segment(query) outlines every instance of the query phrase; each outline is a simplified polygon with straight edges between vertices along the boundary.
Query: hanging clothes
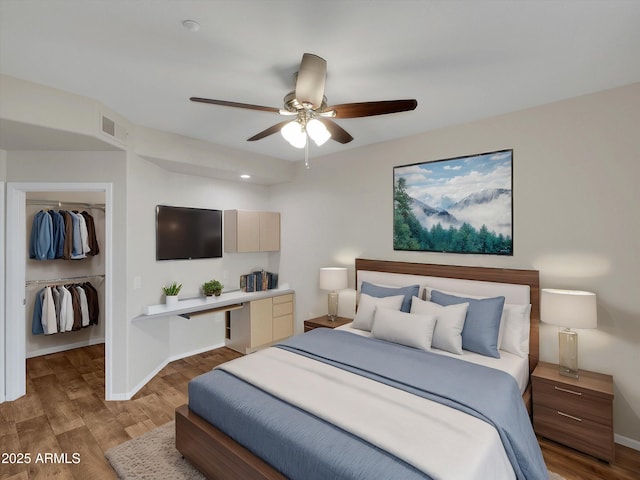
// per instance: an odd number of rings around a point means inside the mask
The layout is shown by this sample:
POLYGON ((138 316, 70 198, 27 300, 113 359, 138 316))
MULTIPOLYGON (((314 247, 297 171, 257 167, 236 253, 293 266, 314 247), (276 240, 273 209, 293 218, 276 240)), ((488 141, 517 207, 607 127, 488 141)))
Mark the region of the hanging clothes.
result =
POLYGON ((61 332, 65 332, 72 331, 74 319, 72 298, 70 293, 65 286, 62 285, 57 287, 62 296, 61 305, 60 320, 61 328, 63 324, 65 329, 61 329, 61 332))
POLYGON ((46 286, 37 292, 34 299, 34 307, 32 319, 32 335, 48 335, 78 330, 98 324, 99 314, 99 303, 97 290, 89 281, 81 284, 75 284, 51 286, 46 286))
POLYGON ((45 291, 43 299, 42 310, 42 322, 44 333, 48 335, 58 333, 58 324, 56 316, 55 306, 51 290, 51 287, 45 287, 45 291))
POLYGON ((86 258, 86 256, 83 252, 82 239, 81 231, 80 222, 78 215, 73 212, 69 212, 72 220, 73 230, 72 245, 73 247, 71 259, 79 259, 86 258))
POLYGON ((32 229, 30 237, 29 248, 29 257, 38 260, 45 260, 55 258, 55 254, 52 241, 53 235, 53 225, 51 217, 47 212, 40 210, 34 217, 32 229))
POLYGON ((53 231, 52 240, 52 244, 54 254, 54 258, 62 258, 63 252, 64 243, 65 235, 65 229, 64 220, 61 214, 53 210, 49 210, 48 212, 52 219, 53 231))
POLYGON ((87 229, 88 233, 88 240, 90 251, 88 254, 92 256, 99 254, 100 250, 96 235, 95 224, 94 218, 88 212, 84 211, 80 213, 85 219, 87 229))
POLYGON ((65 228, 65 236, 63 248, 63 254, 62 258, 65 259, 70 260, 73 252, 73 222, 70 213, 66 211, 61 210, 60 212, 63 217, 65 228))
POLYGON ((71 212, 63 210, 56 211, 52 210, 45 211, 41 210, 34 215, 29 243, 29 257, 36 260, 65 259, 72 259, 76 260, 97 255, 100 250, 96 235, 94 218, 87 212, 71 212))
POLYGON ((42 289, 36 293, 34 308, 32 319, 32 335, 42 335, 44 332, 41 319, 42 317, 42 307, 44 295, 44 289, 42 289))
POLYGON ((81 285, 84 287, 87 297, 88 307, 89 311, 90 325, 97 325, 99 321, 99 298, 98 293, 94 286, 90 282, 86 282, 81 285))

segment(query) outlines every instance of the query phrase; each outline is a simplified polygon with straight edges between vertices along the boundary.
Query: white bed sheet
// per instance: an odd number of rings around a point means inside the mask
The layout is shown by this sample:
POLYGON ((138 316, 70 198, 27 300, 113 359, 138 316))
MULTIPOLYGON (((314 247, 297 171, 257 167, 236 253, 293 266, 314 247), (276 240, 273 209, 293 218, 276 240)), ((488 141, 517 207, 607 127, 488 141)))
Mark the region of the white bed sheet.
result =
POLYGON ((277 348, 268 348, 223 364, 218 367, 271 394, 357 436, 407 462, 435 479, 444 478, 454 480, 515 479, 515 475, 498 434, 494 427, 480 419, 449 407, 376 381, 300 355, 277 348), (393 412, 393 415, 381 415, 381 412, 393 412))
MULTIPOLYGON (((485 366, 503 371, 511 375, 517 382, 520 389, 520 393, 523 394, 529 382, 529 361, 528 356, 523 358, 505 351, 500 350, 500 358, 489 357, 464 350, 462 356, 438 349, 432 349, 431 352, 464 360, 473 363, 485 366)), ((372 337, 371 332, 358 329, 352 328, 350 323, 343 326, 337 328, 337 329, 368 337, 372 337)))

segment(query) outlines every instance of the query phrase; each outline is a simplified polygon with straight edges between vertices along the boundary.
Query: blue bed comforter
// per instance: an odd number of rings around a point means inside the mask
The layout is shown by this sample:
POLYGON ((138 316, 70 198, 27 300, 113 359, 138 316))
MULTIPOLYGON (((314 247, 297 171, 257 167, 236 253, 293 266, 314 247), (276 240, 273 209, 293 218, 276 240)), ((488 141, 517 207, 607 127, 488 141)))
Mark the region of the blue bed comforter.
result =
POLYGON ((463 361, 458 359, 336 330, 324 329, 315 329, 304 335, 292 337, 277 346, 315 359, 457 409, 481 419, 494 426, 499 434, 508 457, 518 479, 548 479, 548 473, 515 379, 505 372, 463 361))
MULTIPOLYGON (((284 341, 278 347, 313 358, 458 409, 482 419, 496 427, 518 479, 538 480, 549 477, 515 380, 505 373, 452 358, 335 330, 316 329, 310 332, 284 341)), ((189 385, 189 408, 269 463, 289 478, 310 480, 339 479, 426 479, 431 478, 407 463, 337 427, 289 404, 224 371, 215 370, 192 380, 189 385)))

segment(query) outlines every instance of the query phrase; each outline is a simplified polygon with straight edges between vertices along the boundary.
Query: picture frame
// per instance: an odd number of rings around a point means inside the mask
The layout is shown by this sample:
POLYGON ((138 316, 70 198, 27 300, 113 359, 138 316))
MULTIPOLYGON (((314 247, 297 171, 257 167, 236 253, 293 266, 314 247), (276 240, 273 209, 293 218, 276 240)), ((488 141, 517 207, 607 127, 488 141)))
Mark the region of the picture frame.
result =
POLYGON ((394 186, 393 250, 513 256, 513 149, 496 151, 398 166, 393 168, 394 186))

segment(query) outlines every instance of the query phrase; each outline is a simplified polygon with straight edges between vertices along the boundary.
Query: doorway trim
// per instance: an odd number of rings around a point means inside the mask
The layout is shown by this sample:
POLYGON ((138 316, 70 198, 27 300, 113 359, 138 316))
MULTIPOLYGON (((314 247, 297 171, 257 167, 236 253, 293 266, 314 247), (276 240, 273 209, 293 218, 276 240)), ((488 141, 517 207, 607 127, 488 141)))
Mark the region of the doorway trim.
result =
MULTIPOLYGON (((0 359, 5 360, 5 324, 6 320, 5 309, 5 278, 6 274, 5 263, 6 252, 5 247, 5 227, 6 223, 5 210, 5 182, 0 182, 0 272, 2 272, 0 275, 0 359)), ((0 403, 4 402, 6 389, 5 380, 5 369, 0 367, 0 403)))
POLYGON ((16 183, 8 182, 7 189, 6 225, 12 226, 6 230, 6 303, 4 328, 5 338, 5 400, 12 401, 26 394, 26 343, 24 322, 26 313, 25 285, 27 252, 26 247, 26 192, 103 192, 105 196, 105 244, 102 250, 105 256, 104 307, 105 337, 105 399, 109 400, 113 398, 112 385, 113 336, 112 307, 112 243, 112 183, 16 183), (9 319, 23 319, 20 321, 9 321, 9 319))

